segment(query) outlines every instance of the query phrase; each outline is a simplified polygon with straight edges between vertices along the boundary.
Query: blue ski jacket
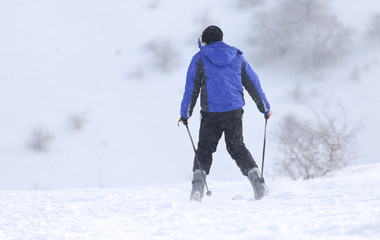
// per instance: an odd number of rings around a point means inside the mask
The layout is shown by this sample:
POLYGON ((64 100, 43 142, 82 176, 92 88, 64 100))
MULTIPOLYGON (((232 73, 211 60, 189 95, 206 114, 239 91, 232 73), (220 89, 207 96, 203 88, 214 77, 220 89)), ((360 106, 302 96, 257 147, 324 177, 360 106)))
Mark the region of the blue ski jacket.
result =
POLYGON ((200 92, 201 94, 201 109, 205 112, 225 112, 235 110, 244 106, 243 86, 255 102, 260 112, 267 114, 270 109, 270 105, 263 91, 258 77, 243 56, 242 51, 221 41, 219 41, 203 46, 200 45, 200 51, 194 55, 188 68, 186 82, 185 90, 182 101, 180 114, 183 119, 187 119, 191 117, 195 105, 200 92))

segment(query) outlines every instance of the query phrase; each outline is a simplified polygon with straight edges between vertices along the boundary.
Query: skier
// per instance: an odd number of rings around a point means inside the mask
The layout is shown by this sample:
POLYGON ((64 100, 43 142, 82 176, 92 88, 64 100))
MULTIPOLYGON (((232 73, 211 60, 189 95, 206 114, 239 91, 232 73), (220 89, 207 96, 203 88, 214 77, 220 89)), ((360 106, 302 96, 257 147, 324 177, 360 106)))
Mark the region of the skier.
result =
POLYGON ((188 68, 184 95, 181 103, 180 122, 187 126, 198 97, 201 92, 201 121, 199 133, 198 149, 194 160, 192 188, 190 200, 201 201, 204 193, 205 178, 209 173, 212 162, 212 155, 216 150, 219 140, 224 132, 227 150, 240 169, 243 175, 247 176, 254 190, 255 199, 260 199, 266 194, 266 187, 255 161, 243 142, 242 127, 243 105, 244 107, 243 87, 246 89, 256 104, 260 112, 264 113, 266 118, 270 117, 272 113, 270 106, 261 87, 259 79, 242 54, 240 50, 223 42, 223 32, 219 27, 211 25, 204 30, 201 37, 202 41, 198 40, 200 51, 194 55, 188 68))

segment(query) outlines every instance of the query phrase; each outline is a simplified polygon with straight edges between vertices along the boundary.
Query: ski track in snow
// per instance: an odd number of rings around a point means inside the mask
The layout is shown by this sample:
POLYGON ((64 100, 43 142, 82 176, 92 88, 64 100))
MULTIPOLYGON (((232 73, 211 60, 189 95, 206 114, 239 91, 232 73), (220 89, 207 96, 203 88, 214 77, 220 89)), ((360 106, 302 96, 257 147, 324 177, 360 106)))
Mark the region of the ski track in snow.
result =
POLYGON ((0 191, 0 239, 380 239, 380 177, 375 176, 380 168, 378 164, 353 174, 349 170, 344 174, 334 177, 304 181, 295 181, 279 178, 266 180, 271 191, 270 195, 259 201, 254 200, 253 193, 248 181, 230 182, 208 182, 213 194, 210 198, 205 196, 202 203, 189 202, 190 183, 185 183, 166 186, 157 186, 116 189, 83 189, 44 191, 0 191))

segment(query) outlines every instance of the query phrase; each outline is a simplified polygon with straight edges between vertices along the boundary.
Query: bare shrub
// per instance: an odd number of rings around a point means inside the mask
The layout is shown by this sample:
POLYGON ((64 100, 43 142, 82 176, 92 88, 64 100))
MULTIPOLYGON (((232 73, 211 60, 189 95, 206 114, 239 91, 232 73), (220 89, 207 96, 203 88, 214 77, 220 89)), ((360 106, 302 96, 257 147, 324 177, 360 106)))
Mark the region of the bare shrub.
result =
POLYGON ((277 62, 296 69, 304 71, 309 71, 318 70, 327 67, 335 62, 349 51, 351 43, 351 31, 338 22, 337 18, 328 11, 328 7, 319 0, 286 0, 281 2, 274 8, 255 17, 254 33, 256 33, 252 43, 257 47, 257 61, 262 64, 277 62))
POLYGON ((161 41, 154 40, 149 42, 145 45, 145 49, 149 52, 151 56, 151 60, 153 60, 153 63, 156 68, 164 72, 167 72, 172 70, 176 65, 178 59, 177 55, 178 53, 177 52, 168 41, 161 40, 161 41))
POLYGON ((342 168, 352 161, 356 159, 357 155, 357 151, 355 151, 355 138, 359 127, 348 128, 346 121, 342 124, 336 119, 326 114, 315 113, 315 117, 313 121, 309 121, 297 119, 292 116, 286 117, 280 129, 278 136, 279 141, 278 146, 279 151, 278 156, 282 156, 278 160, 279 165, 279 170, 288 174, 291 178, 296 179, 302 178, 307 179, 321 177, 329 173, 342 168))
POLYGON ((89 121, 87 117, 87 113, 85 112, 78 112, 71 114, 69 117, 69 121, 70 125, 73 130, 79 131, 83 129, 85 124, 87 124, 89 121))
POLYGON ((34 151, 39 152, 47 152, 53 139, 53 135, 45 128, 41 126, 35 126, 37 127, 33 127, 28 140, 27 142, 27 146, 34 151))

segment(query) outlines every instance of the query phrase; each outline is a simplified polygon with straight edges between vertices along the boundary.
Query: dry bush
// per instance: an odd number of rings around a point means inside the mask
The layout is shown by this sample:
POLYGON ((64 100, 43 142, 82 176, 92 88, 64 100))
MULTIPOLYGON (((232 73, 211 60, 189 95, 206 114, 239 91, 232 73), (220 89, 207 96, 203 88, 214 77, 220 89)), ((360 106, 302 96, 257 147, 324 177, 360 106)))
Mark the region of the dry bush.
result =
POLYGON ((173 48, 169 41, 163 41, 165 40, 157 41, 159 40, 154 40, 149 42, 145 45, 145 49, 150 55, 150 60, 152 60, 155 67, 160 70, 164 72, 170 72, 176 66, 178 58, 177 55, 178 55, 177 51, 173 48))
POLYGON ((320 177, 337 170, 345 166, 350 162, 356 159, 358 155, 355 146, 355 139, 358 131, 358 127, 349 128, 345 119, 343 125, 339 120, 329 116, 328 114, 319 114, 315 113, 315 118, 311 121, 297 119, 292 116, 285 118, 278 134, 278 156, 282 156, 278 160, 279 170, 294 179, 307 179, 320 177))
POLYGON ((47 152, 53 139, 53 136, 45 127, 39 126, 35 127, 33 127, 28 140, 27 143, 28 147, 34 151, 39 152, 47 152))
POLYGON ((333 64, 342 57, 350 50, 351 42, 351 31, 338 22, 337 18, 328 11, 328 7, 319 0, 286 0, 279 3, 275 8, 254 17, 254 27, 252 32, 256 35, 253 39, 252 45, 257 47, 256 62, 264 64, 276 62, 285 66, 307 72, 319 70, 327 67, 333 64))
POLYGON ((72 129, 78 131, 82 130, 84 127, 89 121, 87 117, 87 113, 85 112, 78 112, 71 114, 69 117, 69 123, 72 129))

